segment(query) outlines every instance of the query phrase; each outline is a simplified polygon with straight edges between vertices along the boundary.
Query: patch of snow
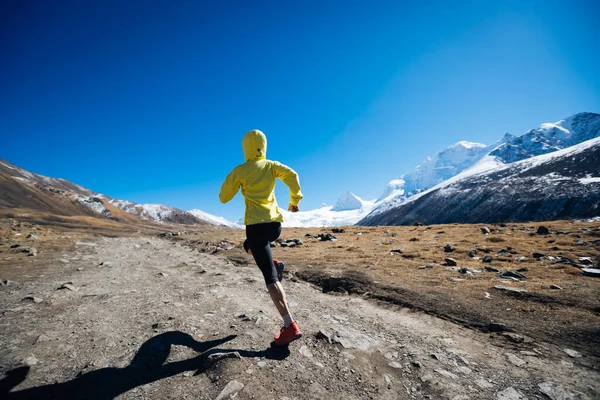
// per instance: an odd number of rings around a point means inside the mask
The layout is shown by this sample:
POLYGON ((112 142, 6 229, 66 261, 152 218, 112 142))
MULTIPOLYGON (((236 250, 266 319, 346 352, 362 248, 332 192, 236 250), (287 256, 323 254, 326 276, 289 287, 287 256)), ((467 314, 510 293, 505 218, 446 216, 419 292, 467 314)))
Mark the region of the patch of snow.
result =
POLYGON ((579 181, 582 185, 583 184, 600 183, 600 177, 593 177, 590 175, 588 175, 584 178, 580 178, 579 181))

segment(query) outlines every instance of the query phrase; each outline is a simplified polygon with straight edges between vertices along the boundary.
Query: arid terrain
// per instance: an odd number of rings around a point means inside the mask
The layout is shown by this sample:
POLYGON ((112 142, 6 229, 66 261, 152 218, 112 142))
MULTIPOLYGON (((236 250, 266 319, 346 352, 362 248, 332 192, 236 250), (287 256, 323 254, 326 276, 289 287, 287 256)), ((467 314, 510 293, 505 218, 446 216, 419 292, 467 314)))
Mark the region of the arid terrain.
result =
POLYGON ((397 227, 345 227, 342 234, 329 229, 284 229, 282 239, 301 239, 302 245, 272 248, 276 258, 285 261, 284 283, 294 315, 306 335, 286 348, 273 348, 270 344, 281 323, 252 259, 241 250, 244 232, 206 226, 185 227, 150 224, 134 228, 111 220, 101 225, 84 216, 59 218, 16 210, 0 215, 0 380, 0 398, 247 399, 600 399, 600 278, 582 275, 582 268, 600 265, 600 223, 563 221, 493 225, 444 225, 397 227), (333 234, 337 240, 322 240, 317 235, 333 234))

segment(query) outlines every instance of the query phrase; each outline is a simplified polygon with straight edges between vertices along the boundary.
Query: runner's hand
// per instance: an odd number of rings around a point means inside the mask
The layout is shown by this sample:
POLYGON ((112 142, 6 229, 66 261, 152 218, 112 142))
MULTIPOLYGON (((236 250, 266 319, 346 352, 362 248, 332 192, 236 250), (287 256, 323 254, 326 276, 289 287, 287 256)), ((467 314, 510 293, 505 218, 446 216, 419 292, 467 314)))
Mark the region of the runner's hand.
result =
POLYGON ((298 206, 295 206, 291 204, 289 204, 288 208, 288 212, 289 211, 294 213, 299 211, 299 210, 298 206))

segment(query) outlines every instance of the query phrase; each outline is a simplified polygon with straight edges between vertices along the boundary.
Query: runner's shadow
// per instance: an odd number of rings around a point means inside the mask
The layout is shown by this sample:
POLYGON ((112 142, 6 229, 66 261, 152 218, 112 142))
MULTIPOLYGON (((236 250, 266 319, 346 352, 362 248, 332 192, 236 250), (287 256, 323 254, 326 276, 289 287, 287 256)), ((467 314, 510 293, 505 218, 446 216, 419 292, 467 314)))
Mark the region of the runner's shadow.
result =
MULTIPOLYGON (((257 351, 234 349, 222 349, 214 348, 205 352, 202 354, 203 360, 202 366, 198 369, 194 375, 198 375, 207 371, 215 362, 211 362, 210 357, 211 355, 224 354, 228 354, 233 355, 234 353, 238 353, 240 357, 249 358, 257 357, 280 361, 286 359, 290 354, 289 348, 287 345, 283 346, 277 346, 272 342, 270 347, 264 350, 257 351)), ((230 357, 222 357, 226 359, 230 357)))
POLYGON ((69 381, 30 388, 14 392, 8 392, 24 381, 29 373, 30 367, 21 367, 7 372, 6 377, 0 381, 0 398, 15 399, 92 399, 96 400, 105 399, 112 399, 136 387, 156 381, 188 371, 202 368, 205 357, 204 353, 213 348, 234 339, 237 335, 231 335, 224 338, 211 341, 199 342, 195 340, 188 334, 177 331, 171 331, 153 337, 143 344, 134 357, 129 366, 122 368, 109 367, 85 373, 69 381), (202 354, 190 359, 163 364, 168 358, 172 344, 186 346, 202 354))

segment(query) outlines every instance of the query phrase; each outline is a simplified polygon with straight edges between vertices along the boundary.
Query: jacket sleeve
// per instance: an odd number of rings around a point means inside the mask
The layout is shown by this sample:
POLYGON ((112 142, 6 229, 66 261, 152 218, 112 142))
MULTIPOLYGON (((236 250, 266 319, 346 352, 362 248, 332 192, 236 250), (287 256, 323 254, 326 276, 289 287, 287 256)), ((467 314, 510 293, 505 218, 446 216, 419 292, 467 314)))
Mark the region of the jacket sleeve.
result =
POLYGON ((230 201, 237 193, 241 185, 241 183, 237 178, 236 170, 234 169, 227 177, 223 183, 221 187, 221 192, 220 190, 219 198, 222 203, 226 203, 230 201))
POLYGON ((285 165, 278 162, 274 162, 275 177, 280 179, 287 185, 290 190, 290 203, 295 206, 297 206, 303 197, 301 190, 298 174, 292 169, 285 165))

